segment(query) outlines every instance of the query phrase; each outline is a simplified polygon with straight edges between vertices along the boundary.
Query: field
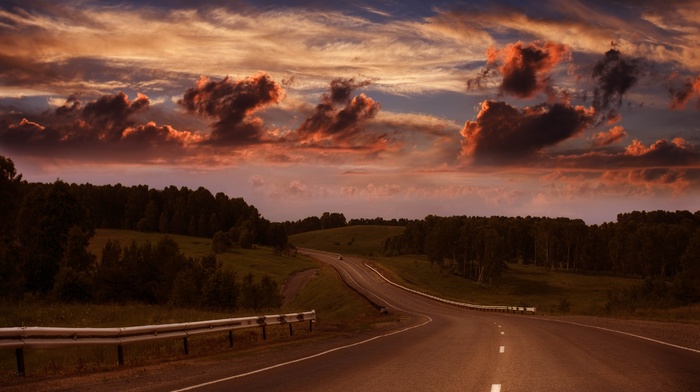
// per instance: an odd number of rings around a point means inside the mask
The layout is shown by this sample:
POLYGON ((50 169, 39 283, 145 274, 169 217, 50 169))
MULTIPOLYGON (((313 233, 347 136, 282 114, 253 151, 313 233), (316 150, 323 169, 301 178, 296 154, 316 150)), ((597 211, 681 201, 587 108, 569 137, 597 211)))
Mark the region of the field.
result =
POLYGON ((328 230, 310 232, 292 236, 289 240, 296 245, 343 254, 367 257, 378 267, 387 272, 395 282, 430 294, 461 302, 483 305, 535 306, 540 314, 571 314, 609 316, 661 320, 700 321, 700 312, 698 306, 691 306, 667 309, 639 309, 633 312, 618 314, 608 314, 605 310, 609 291, 628 288, 641 283, 641 279, 616 276, 583 274, 559 271, 547 272, 544 268, 530 265, 509 264, 500 281, 492 287, 479 287, 476 282, 440 270, 436 264, 433 268, 423 255, 392 257, 380 257, 382 245, 386 238, 400 233, 403 229, 399 227, 369 226, 355 226, 328 230), (347 243, 356 238, 352 246, 347 243))
MULTIPOLYGON (((287 276, 295 272, 318 267, 315 263, 304 257, 276 256, 270 248, 258 248, 254 249, 232 249, 222 254, 217 255, 217 259, 223 262, 225 267, 237 271, 239 278, 250 272, 257 277, 267 274, 281 284, 287 276)), ((146 233, 133 231, 110 229, 98 229, 88 249, 100 258, 105 244, 109 239, 120 242, 122 246, 128 246, 133 240, 140 244, 150 241, 154 244, 164 236, 159 233, 146 233)), ((167 235, 177 242, 181 250, 186 256, 195 257, 200 257, 212 254, 211 239, 176 235, 167 235)))
POLYGON ((385 239, 399 234, 403 231, 403 227, 385 226, 350 226, 339 228, 314 231, 293 235, 289 237, 289 241, 297 247, 314 249, 343 254, 350 254, 369 257, 381 255, 382 245, 385 239))
MULTIPOLYGON (((202 335, 190 343, 190 357, 207 354, 240 355, 248 350, 262 349, 271 345, 308 339, 323 339, 334 333, 344 333, 368 327, 379 319, 376 310, 345 286, 332 268, 301 255, 295 257, 275 255, 268 247, 249 250, 237 249, 217 256, 227 268, 232 268, 241 276, 249 272, 258 276, 266 273, 281 284, 289 275, 299 271, 314 269, 319 270, 304 286, 293 301, 279 309, 266 310, 264 314, 287 313, 316 310, 317 318, 313 333, 304 333, 301 326, 295 328, 295 336, 290 338, 286 327, 273 327, 268 330, 268 341, 262 341, 261 334, 257 329, 236 332, 234 351, 228 348, 227 334, 202 335)), ((0 301, 0 327, 31 326, 75 327, 116 327, 196 321, 257 315, 248 310, 231 313, 182 308, 163 305, 131 304, 63 304, 29 297, 19 303, 7 303, 0 301)), ((54 375, 115 369, 117 350, 113 347, 81 347, 73 349, 49 350, 26 350, 25 359, 29 376, 54 375)), ((180 339, 130 345, 125 350, 126 366, 140 366, 151 362, 185 358, 180 339)), ((133 240, 142 243, 146 241, 156 242, 161 238, 161 234, 114 230, 98 230, 89 249, 98 256, 108 239, 119 241, 124 246, 133 240)), ((195 257, 210 254, 211 239, 171 235, 185 255, 195 257)), ((16 369, 14 350, 0 350, 0 382, 13 379, 16 369)))

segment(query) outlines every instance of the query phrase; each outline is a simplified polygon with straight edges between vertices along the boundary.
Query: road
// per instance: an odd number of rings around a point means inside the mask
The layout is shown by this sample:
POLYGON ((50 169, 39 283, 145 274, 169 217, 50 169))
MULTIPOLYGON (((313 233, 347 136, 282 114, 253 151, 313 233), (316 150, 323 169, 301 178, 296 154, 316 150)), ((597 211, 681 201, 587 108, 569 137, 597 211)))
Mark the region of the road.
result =
POLYGON ((249 361, 185 376, 186 372, 146 376, 127 385, 113 383, 93 386, 88 390, 213 391, 475 391, 483 392, 548 391, 700 391, 700 352, 605 330, 522 315, 478 312, 443 304, 394 287, 366 267, 361 259, 349 257, 339 261, 335 255, 308 251, 310 255, 335 266, 345 279, 374 301, 389 308, 392 313, 412 314, 412 321, 395 330, 384 331, 358 340, 306 350, 300 356, 290 353, 284 358, 249 361))
POLYGON ((317 258, 334 265, 345 279, 379 304, 384 304, 393 312, 405 312, 415 315, 415 323, 391 334, 386 333, 352 346, 265 371, 197 387, 196 391, 229 391, 233 390, 274 391, 556 391, 700 391, 700 353, 599 329, 523 316, 470 311, 443 304, 406 292, 387 283, 364 265, 361 260, 346 256, 343 261, 327 253, 308 252, 317 258))

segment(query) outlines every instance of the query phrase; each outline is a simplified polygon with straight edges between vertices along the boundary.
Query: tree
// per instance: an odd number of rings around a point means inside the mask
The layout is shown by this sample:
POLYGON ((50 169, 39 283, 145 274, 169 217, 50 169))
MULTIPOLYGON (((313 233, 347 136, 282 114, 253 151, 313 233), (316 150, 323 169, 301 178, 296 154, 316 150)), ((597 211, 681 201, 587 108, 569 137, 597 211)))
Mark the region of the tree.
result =
POLYGON ((288 238, 283 225, 280 223, 271 223, 268 228, 266 237, 267 245, 272 247, 277 252, 282 252, 285 248, 288 242, 288 238))
POLYGON ((20 248, 22 268, 26 283, 26 289, 32 292, 47 293, 53 286, 55 277, 60 267, 59 263, 63 259, 70 230, 75 226, 90 238, 94 233, 89 221, 86 209, 67 184, 59 180, 47 187, 37 187, 24 198, 18 217, 18 223, 16 229, 16 237, 20 248))
POLYGON ((212 241, 212 251, 216 254, 224 253, 231 247, 232 243, 229 234, 219 231, 214 234, 212 241))

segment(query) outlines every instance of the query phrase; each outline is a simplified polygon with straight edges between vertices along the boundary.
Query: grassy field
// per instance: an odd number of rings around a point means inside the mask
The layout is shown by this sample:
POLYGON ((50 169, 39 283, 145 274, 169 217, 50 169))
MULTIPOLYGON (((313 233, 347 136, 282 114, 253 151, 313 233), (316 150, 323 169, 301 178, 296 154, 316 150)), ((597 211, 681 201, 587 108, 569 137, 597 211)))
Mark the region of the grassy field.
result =
POLYGON ((382 245, 386 238, 401 233, 402 227, 370 226, 352 226, 334 229, 309 232, 290 236, 290 241, 300 247, 305 247, 343 254, 363 256, 372 259, 377 266, 388 272, 394 281, 417 290, 457 301, 482 305, 535 306, 540 314, 578 314, 666 320, 700 321, 700 306, 691 306, 668 309, 638 309, 631 313, 609 314, 604 310, 608 299, 608 292, 631 287, 641 283, 641 279, 603 275, 590 275, 566 272, 546 272, 543 267, 509 264, 498 285, 490 288, 480 287, 473 281, 441 271, 436 265, 432 268, 424 256, 380 257, 382 245))
MULTIPOLYGON (((263 314, 289 313, 313 310, 317 312, 316 335, 301 333, 303 326, 296 327, 300 332, 289 338, 287 326, 268 328, 268 341, 262 341, 259 329, 236 331, 234 356, 236 351, 254 349, 278 342, 323 336, 329 333, 353 331, 367 327, 378 320, 377 311, 344 285, 333 268, 300 255, 293 257, 276 255, 268 248, 259 248, 251 250, 238 249, 217 256, 228 268, 232 268, 241 275, 251 272, 256 275, 268 274, 281 284, 288 275, 298 271, 313 269, 319 270, 308 282, 292 303, 280 309, 265 310, 263 314)), ((159 305, 135 304, 68 304, 45 301, 29 297, 19 303, 0 303, 0 327, 21 326, 86 327, 121 327, 138 325, 161 324, 257 315, 250 311, 218 312, 159 305)), ((112 347, 85 347, 55 350, 27 350, 24 355, 29 375, 58 375, 114 369, 116 364, 116 349, 112 347)), ((126 366, 139 366, 150 362, 184 358, 181 339, 131 345, 125 349, 126 366)), ((99 257, 108 238, 127 245, 133 240, 142 243, 149 241, 155 243, 161 238, 161 234, 114 230, 98 230, 89 249, 99 257)), ((213 353, 230 353, 226 333, 197 337, 190 342, 190 356, 213 353)), ((171 235, 186 256, 198 257, 211 253, 211 241, 207 239, 171 235)), ((0 380, 12 380, 16 371, 14 350, 0 350, 0 380)))
POLYGON ((385 239, 399 234, 403 231, 403 227, 385 226, 350 226, 334 229, 313 231, 290 236, 288 241, 298 247, 314 249, 343 254, 350 254, 369 257, 381 255, 382 246, 385 239))
MULTIPOLYGON (((271 249, 265 247, 253 249, 232 249, 224 253, 217 255, 217 259, 222 261, 225 267, 237 271, 239 278, 250 272, 257 277, 267 274, 281 284, 287 276, 293 273, 316 267, 316 264, 309 259, 302 256, 294 257, 282 255, 275 255, 271 249)), ((109 239, 120 242, 123 247, 128 246, 133 240, 140 244, 150 241, 155 244, 164 236, 159 233, 146 233, 134 231, 110 229, 98 229, 88 249, 100 258, 105 244, 109 239)), ((181 250, 186 256, 195 257, 200 257, 212 254, 211 239, 176 235, 167 235, 177 242, 181 250)))
POLYGON ((541 267, 509 264, 497 286, 489 287, 481 287, 474 281, 441 271, 437 266, 431 267, 429 262, 422 256, 412 257, 377 258, 375 263, 390 274, 395 281, 409 287, 442 297, 462 302, 485 305, 526 306, 536 306, 539 313, 603 314, 609 290, 627 288, 640 283, 639 279, 618 277, 586 275, 563 272, 547 272, 541 267))

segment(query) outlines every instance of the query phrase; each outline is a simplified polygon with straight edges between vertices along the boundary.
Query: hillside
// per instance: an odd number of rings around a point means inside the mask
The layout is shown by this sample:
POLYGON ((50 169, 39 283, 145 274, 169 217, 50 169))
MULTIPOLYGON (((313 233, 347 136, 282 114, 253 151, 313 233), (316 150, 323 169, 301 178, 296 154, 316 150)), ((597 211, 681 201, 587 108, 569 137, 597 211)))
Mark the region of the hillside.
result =
POLYGON ((315 249, 342 254, 350 254, 364 256, 376 256, 381 254, 383 243, 387 238, 400 234, 404 229, 403 227, 391 226, 362 226, 349 226, 325 230, 319 230, 293 235, 289 237, 289 242, 298 247, 315 249))

